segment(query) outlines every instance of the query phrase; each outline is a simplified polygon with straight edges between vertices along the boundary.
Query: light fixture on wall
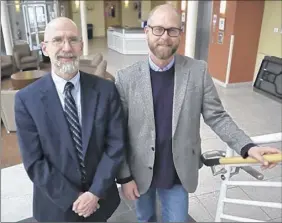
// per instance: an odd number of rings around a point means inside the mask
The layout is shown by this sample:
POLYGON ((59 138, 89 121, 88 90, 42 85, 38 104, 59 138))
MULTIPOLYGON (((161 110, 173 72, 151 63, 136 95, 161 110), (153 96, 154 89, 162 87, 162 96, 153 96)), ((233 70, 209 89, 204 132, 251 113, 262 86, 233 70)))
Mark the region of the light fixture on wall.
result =
POLYGON ((124 3, 125 8, 128 8, 129 4, 129 1, 127 0, 125 0, 124 3))
POLYGON ((78 9, 80 4, 79 0, 75 0, 75 8, 78 9))
POLYGON ((182 0, 181 3, 181 11, 185 11, 186 9, 186 0, 182 0))
POLYGON ((226 0, 221 0, 220 3, 220 14, 225 14, 226 8, 226 3, 227 5, 226 0))
POLYGON ((20 4, 18 0, 15 0, 15 8, 18 13, 20 10, 20 4))

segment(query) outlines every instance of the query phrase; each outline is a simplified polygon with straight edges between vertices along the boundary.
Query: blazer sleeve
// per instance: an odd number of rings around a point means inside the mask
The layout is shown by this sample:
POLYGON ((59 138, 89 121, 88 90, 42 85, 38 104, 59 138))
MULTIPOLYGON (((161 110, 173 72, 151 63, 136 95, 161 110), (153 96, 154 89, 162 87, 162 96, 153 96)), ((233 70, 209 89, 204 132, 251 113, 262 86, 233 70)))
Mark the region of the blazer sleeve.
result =
POLYGON ((204 71, 203 84, 203 91, 202 112, 203 118, 206 124, 210 126, 213 131, 231 148, 233 149, 239 154, 241 153, 241 149, 247 145, 252 145, 253 143, 249 136, 246 135, 237 125, 232 119, 228 113, 224 110, 223 106, 211 77, 207 71, 207 65, 208 64, 204 63, 205 67, 204 71))
POLYGON ((115 80, 115 83, 118 91, 120 95, 121 100, 124 113, 125 117, 124 119, 125 123, 126 133, 125 131, 126 137, 126 144, 127 142, 125 149, 125 158, 118 172, 117 181, 119 183, 127 183, 128 181, 128 180, 124 181, 124 179, 127 179, 132 180, 132 177, 130 169, 128 163, 128 156, 129 156, 128 152, 129 146, 128 147, 129 141, 127 132, 127 128, 128 124, 127 125, 128 119, 128 104, 124 88, 122 84, 121 77, 120 78, 121 74, 120 72, 117 72, 115 80))
POLYGON ((124 150, 125 144, 124 131, 125 133, 124 124, 124 119, 121 102, 120 101, 119 95, 114 84, 113 84, 110 98, 108 104, 109 114, 107 123, 105 140, 105 150, 97 167, 97 169, 90 188, 89 191, 101 198, 105 197, 107 189, 115 182, 116 175, 119 168, 124 159, 124 150))
POLYGON ((41 144, 37 128, 32 118, 18 92, 15 98, 15 118, 17 130, 17 136, 22 157, 23 163, 29 177, 36 187, 40 188, 40 190, 46 194, 54 203, 56 205, 64 211, 70 208, 79 195, 79 190, 68 181, 48 160, 42 151, 41 144))

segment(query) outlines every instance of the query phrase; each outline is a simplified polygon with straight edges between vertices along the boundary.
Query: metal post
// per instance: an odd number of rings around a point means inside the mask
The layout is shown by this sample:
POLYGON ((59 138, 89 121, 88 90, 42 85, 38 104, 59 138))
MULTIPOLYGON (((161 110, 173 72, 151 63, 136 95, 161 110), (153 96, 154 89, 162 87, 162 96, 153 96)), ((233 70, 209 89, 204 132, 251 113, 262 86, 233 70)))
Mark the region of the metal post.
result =
POLYGON ((83 1, 80 1, 80 6, 81 22, 81 28, 83 44, 83 55, 86 56, 88 55, 88 44, 87 27, 87 14, 86 5, 85 1, 81 0, 83 1))
POLYGON ((195 52, 195 45, 196 37, 197 25, 198 7, 198 1, 187 1, 188 5, 187 6, 186 33, 185 46, 185 55, 189 57, 194 58, 195 52))
POLYGON ((8 7, 7 8, 7 3, 5 0, 1 0, 1 23, 3 36, 6 52, 7 55, 12 55, 13 53, 13 45, 11 29, 9 18, 8 7))

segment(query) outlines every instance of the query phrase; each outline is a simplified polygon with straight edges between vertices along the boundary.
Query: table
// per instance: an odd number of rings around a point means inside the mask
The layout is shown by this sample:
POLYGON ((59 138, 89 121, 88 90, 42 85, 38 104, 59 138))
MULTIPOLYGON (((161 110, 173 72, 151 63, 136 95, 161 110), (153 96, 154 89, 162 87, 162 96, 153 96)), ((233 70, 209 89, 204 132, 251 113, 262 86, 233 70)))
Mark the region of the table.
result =
POLYGON ((48 72, 41 70, 31 70, 29 71, 24 71, 15 73, 11 75, 11 79, 12 85, 14 90, 18 90, 23 88, 37 80, 42 77, 48 72))

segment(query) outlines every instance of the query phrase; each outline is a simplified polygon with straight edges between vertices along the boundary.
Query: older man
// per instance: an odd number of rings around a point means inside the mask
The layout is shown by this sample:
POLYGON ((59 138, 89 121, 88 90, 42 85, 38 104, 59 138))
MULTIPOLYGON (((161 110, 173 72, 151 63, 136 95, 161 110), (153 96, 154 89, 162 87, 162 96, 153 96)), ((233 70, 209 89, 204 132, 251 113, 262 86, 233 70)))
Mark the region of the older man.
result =
POLYGON ((16 94, 15 107, 15 115, 18 139, 24 166, 34 186, 33 215, 36 220, 41 222, 57 222, 61 221, 70 222, 78 221, 103 222, 109 218, 119 205, 120 199, 115 181, 116 172, 124 158, 124 130, 121 104, 118 93, 113 83, 78 70, 79 60, 83 45, 77 27, 74 22, 67 18, 61 17, 51 21, 46 28, 42 49, 45 55, 49 56, 52 64, 52 72, 34 83, 21 90, 16 94))
POLYGON ((273 148, 256 147, 251 140, 233 121, 223 108, 211 78, 207 72, 207 63, 175 54, 180 43, 181 25, 181 17, 171 5, 167 4, 156 7, 150 14, 145 30, 150 51, 148 59, 136 63, 118 72, 116 78, 116 85, 121 96, 127 121, 128 135, 127 160, 123 164, 119 174, 119 181, 122 185, 123 192, 128 199, 136 200, 137 220, 143 222, 156 221, 155 204, 157 192, 161 202, 163 222, 187 222, 188 213, 188 194, 196 190, 198 182, 198 170, 201 165, 200 160, 201 151, 200 126, 200 117, 202 113, 205 122, 215 131, 218 136, 232 148, 243 156, 251 156, 261 161, 266 166, 270 165, 263 161, 262 154, 280 152, 273 148))

